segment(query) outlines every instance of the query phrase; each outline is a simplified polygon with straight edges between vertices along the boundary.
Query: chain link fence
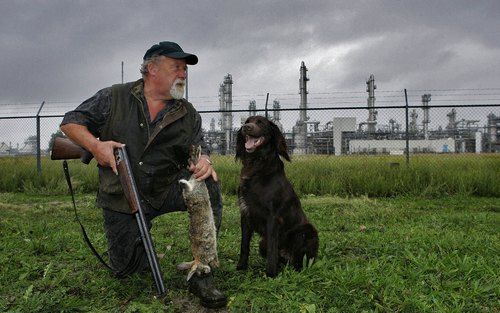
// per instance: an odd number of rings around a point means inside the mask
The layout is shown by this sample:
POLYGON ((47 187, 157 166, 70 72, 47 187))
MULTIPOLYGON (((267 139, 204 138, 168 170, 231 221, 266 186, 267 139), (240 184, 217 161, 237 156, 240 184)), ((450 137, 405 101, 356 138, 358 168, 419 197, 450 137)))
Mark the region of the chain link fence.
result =
MULTIPOLYGON (((431 166, 437 166, 452 159, 464 158, 473 163, 485 156, 495 159, 493 163, 500 166, 500 96, 497 89, 471 89, 458 92, 452 91, 381 91, 376 106, 367 106, 364 94, 359 92, 310 93, 307 109, 298 108, 299 98, 296 93, 284 93, 272 95, 273 100, 269 101, 269 94, 234 96, 233 110, 208 110, 215 106, 213 98, 203 97, 189 99, 202 115, 205 138, 214 155, 228 156, 220 162, 233 162, 236 132, 249 115, 263 115, 274 121, 283 131, 293 160, 306 159, 315 156, 323 156, 319 161, 325 166, 339 164, 345 159, 355 159, 359 163, 369 159, 384 160, 385 164, 397 167, 407 165, 425 156, 430 156, 436 161, 431 166)), ((44 172, 43 160, 49 158, 51 144, 55 136, 61 136, 58 128, 65 111, 77 107, 77 103, 43 102, 39 104, 0 106, 0 165, 15 176, 16 171, 29 171, 33 176, 44 172)), ((498 167, 486 169, 498 173, 498 167)))

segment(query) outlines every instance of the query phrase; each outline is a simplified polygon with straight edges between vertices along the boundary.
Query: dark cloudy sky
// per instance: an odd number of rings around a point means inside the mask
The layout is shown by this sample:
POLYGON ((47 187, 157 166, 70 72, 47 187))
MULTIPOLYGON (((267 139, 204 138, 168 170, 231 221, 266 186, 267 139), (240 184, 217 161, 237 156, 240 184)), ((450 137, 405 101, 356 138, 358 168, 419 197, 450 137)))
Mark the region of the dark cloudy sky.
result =
POLYGON ((121 61, 125 62, 124 70, 125 82, 139 78, 139 67, 145 50, 154 43, 165 40, 177 41, 186 51, 198 54, 199 64, 190 68, 189 95, 201 109, 217 109, 218 88, 225 74, 231 73, 234 81, 233 93, 242 97, 263 94, 297 93, 300 62, 305 62, 310 80, 308 87, 311 94, 341 90, 364 90, 366 78, 373 73, 379 90, 475 88, 500 87, 500 1, 444 1, 300 1, 288 0, 266 1, 104 1, 43 1, 1 0, 0 5, 0 104, 52 102, 80 102, 102 88, 121 81, 121 61))

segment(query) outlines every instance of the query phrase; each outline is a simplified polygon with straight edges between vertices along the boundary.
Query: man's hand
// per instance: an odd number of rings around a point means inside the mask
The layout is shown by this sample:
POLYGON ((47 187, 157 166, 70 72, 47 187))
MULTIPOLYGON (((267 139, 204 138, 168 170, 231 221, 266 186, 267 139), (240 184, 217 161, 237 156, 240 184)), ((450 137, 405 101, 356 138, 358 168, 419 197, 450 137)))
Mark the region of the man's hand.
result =
POLYGON ((118 176, 118 174, 114 152, 114 148, 119 148, 125 146, 124 144, 113 141, 97 141, 92 148, 90 152, 91 152, 98 163, 102 166, 107 167, 111 167, 114 173, 118 176))
POLYGON ((201 181, 209 177, 210 175, 215 180, 213 181, 218 181, 218 177, 217 174, 213 168, 210 160, 208 156, 206 155, 202 155, 199 160, 197 164, 190 164, 189 170, 194 174, 197 181, 201 181))
POLYGON ((114 153, 115 148, 123 147, 124 144, 113 141, 100 141, 92 134, 91 134, 86 126, 72 123, 69 123, 61 126, 61 129, 70 139, 90 152, 101 166, 111 167, 114 173, 118 175, 114 153))

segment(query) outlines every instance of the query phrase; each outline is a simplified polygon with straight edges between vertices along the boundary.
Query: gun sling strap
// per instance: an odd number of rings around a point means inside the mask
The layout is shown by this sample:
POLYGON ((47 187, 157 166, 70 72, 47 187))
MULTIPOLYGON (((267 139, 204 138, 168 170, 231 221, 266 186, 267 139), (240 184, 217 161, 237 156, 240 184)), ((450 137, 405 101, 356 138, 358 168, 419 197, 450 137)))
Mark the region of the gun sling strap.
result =
POLYGON ((85 241, 88 246, 96 258, 108 269, 115 275, 119 277, 126 275, 126 271, 124 270, 119 271, 115 270, 112 266, 108 264, 96 250, 92 244, 82 223, 77 212, 75 199, 69 172, 68 164, 65 159, 63 162, 63 167, 66 179, 71 196, 76 219, 81 228, 82 233, 85 241))

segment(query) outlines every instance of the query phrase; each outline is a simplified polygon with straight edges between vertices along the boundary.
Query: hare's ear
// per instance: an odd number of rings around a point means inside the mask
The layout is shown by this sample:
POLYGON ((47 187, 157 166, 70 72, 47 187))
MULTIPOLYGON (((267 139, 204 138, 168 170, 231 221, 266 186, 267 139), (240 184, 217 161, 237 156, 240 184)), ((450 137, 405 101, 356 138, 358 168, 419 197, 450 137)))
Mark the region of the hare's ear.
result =
POLYGON ((196 165, 198 162, 201 156, 201 146, 199 145, 191 145, 189 149, 189 155, 188 164, 192 164, 196 165))
POLYGON ((286 141, 283 135, 278 126, 271 121, 269 121, 271 128, 272 138, 274 138, 277 150, 279 155, 280 155, 288 161, 291 162, 290 155, 289 157, 286 141))

